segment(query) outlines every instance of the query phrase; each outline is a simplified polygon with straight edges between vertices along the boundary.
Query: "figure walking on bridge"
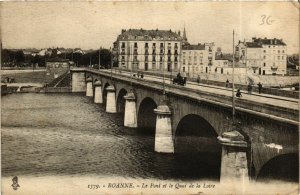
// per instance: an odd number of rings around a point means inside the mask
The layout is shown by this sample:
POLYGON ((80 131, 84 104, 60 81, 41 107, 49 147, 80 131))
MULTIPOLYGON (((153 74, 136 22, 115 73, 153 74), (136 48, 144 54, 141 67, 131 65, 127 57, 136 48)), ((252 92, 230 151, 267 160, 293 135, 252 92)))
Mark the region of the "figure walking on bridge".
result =
POLYGON ((260 94, 262 90, 262 84, 260 82, 256 85, 258 85, 258 89, 259 93, 260 94))
POLYGON ((197 80, 198 86, 200 83, 200 75, 198 75, 197 80))
POLYGON ((227 78, 226 83, 225 87, 226 86, 227 89, 229 86, 229 80, 227 78))
POLYGON ((240 98, 241 96, 242 98, 242 94, 240 90, 240 89, 238 89, 236 95, 236 97, 240 98))
POLYGON ((186 72, 183 72, 182 77, 183 77, 183 81, 184 85, 186 85, 187 77, 187 76, 186 72))
POLYGON ((252 86, 250 82, 249 83, 247 87, 248 94, 251 94, 252 92, 252 86))

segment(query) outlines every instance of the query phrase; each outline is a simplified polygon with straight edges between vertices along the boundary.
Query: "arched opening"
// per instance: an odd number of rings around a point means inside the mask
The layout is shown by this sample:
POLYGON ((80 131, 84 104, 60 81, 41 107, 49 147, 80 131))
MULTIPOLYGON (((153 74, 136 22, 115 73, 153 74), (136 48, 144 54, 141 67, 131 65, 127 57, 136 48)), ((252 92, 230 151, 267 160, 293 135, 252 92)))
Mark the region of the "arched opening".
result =
POLYGON ((143 99, 143 100, 140 104, 138 114, 138 127, 141 128, 150 130, 154 132, 155 131, 156 119, 156 114, 154 113, 154 109, 157 108, 157 104, 155 103, 153 99, 146 97, 148 98, 143 99))
POLYGON ((298 182, 299 180, 299 154, 293 153, 289 153, 291 154, 285 154, 277 156, 268 161, 266 164, 264 164, 259 173, 257 177, 257 181, 282 180, 280 181, 298 182))
POLYGON ((103 94, 103 105, 106 105, 107 96, 107 92, 106 88, 111 85, 108 84, 110 83, 106 83, 104 86, 102 96, 103 94))
POLYGON ((219 180, 220 176, 221 158, 221 146, 218 142, 217 137, 218 135, 212 126, 203 118, 197 115, 191 114, 183 117, 180 121, 176 129, 175 137, 175 141, 174 145, 175 149, 177 169, 176 171, 179 177, 183 178, 196 179, 202 178, 205 179, 219 180))
POLYGON ((117 101, 117 112, 119 113, 123 113, 124 115, 125 109, 125 101, 124 97, 127 93, 128 92, 124 89, 121 89, 118 94, 117 101))

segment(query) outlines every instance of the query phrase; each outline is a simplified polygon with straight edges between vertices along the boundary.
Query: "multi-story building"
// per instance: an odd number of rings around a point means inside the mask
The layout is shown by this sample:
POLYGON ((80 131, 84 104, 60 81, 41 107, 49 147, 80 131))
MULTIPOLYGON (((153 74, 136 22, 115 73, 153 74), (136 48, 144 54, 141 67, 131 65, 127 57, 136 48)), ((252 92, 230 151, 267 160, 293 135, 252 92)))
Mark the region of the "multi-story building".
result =
POLYGON ((182 42, 182 38, 180 35, 180 31, 177 33, 170 30, 158 30, 131 29, 127 30, 122 30, 121 34, 118 36, 117 40, 114 44, 114 49, 117 54, 118 64, 119 68, 122 68, 136 71, 139 70, 148 70, 159 71, 163 70, 172 71, 177 71, 180 67, 182 42))
POLYGON ((238 58, 239 64, 245 65, 247 68, 247 72, 249 72, 260 75, 275 75, 277 74, 282 75, 286 74, 287 69, 287 65, 286 58, 287 57, 286 50, 286 44, 280 39, 271 39, 263 38, 265 39, 257 38, 252 38, 252 42, 248 42, 244 41, 243 42, 239 41, 239 43, 236 47, 236 57, 238 58))
POLYGON ((197 77, 198 74, 203 73, 208 73, 212 71, 212 66, 214 65, 215 57, 214 43, 207 43, 195 45, 192 45, 188 43, 185 43, 182 47, 182 72, 187 72, 188 76, 191 77, 197 77))

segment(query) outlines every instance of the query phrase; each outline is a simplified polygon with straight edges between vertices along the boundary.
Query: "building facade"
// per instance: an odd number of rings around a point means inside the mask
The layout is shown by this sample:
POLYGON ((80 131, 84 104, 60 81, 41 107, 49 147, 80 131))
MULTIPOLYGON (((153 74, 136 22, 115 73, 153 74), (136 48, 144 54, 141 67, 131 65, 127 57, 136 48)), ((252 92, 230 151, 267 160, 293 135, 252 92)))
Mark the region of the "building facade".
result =
POLYGON ((239 43, 236 47, 236 58, 238 58, 239 64, 247 66, 247 72, 250 72, 254 74, 261 75, 285 75, 287 72, 287 59, 286 44, 280 39, 271 39, 263 38, 265 39, 257 38, 252 38, 252 42, 248 42, 244 41, 243 42, 239 41, 239 43))
POLYGON ((197 77, 198 74, 203 73, 209 73, 213 71, 214 62, 215 60, 215 54, 214 43, 207 43, 195 45, 192 45, 188 43, 184 43, 182 47, 182 67, 181 72, 186 72, 189 77, 197 77))
POLYGON ((171 30, 155 30, 133 29, 123 30, 119 36, 114 44, 114 49, 117 54, 117 59, 118 67, 121 68, 136 71, 143 70, 148 71, 146 70, 160 71, 164 70, 169 71, 178 71, 180 68, 182 41, 182 37, 180 36, 180 32, 176 33, 171 30))

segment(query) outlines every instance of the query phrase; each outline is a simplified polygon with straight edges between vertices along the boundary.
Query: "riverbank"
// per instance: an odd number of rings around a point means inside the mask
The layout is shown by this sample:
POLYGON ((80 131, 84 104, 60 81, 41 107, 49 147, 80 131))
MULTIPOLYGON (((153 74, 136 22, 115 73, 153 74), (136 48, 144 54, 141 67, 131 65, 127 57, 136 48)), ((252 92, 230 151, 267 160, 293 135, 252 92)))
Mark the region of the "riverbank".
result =
POLYGON ((54 79, 67 72, 69 70, 66 68, 54 68, 47 71, 45 70, 47 69, 37 70, 1 70, 1 82, 7 82, 7 80, 8 80, 14 83, 38 83, 42 85, 48 83, 49 83, 54 80, 54 79))

